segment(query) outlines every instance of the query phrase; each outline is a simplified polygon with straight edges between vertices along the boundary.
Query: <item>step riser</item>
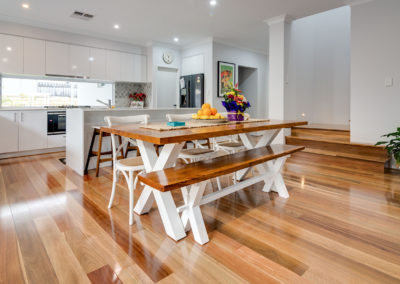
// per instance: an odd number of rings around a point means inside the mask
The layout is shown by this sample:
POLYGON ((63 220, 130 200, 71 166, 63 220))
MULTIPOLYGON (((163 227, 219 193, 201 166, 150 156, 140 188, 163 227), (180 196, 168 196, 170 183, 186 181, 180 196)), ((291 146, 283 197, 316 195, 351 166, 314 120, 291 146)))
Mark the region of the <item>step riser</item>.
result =
POLYGON ((304 128, 292 128, 291 136, 309 138, 314 138, 332 141, 349 142, 350 142, 350 131, 332 130, 308 129, 304 128))
MULTIPOLYGON (((316 141, 304 139, 298 137, 286 136, 286 144, 293 145, 304 146, 307 148, 320 150, 325 151, 332 153, 337 153, 338 156, 353 158, 356 156, 361 159, 363 158, 366 160, 384 162, 387 158, 386 150, 380 147, 369 146, 365 146, 346 144, 341 144, 329 141, 316 141)), ((324 153, 320 151, 321 154, 324 153)))

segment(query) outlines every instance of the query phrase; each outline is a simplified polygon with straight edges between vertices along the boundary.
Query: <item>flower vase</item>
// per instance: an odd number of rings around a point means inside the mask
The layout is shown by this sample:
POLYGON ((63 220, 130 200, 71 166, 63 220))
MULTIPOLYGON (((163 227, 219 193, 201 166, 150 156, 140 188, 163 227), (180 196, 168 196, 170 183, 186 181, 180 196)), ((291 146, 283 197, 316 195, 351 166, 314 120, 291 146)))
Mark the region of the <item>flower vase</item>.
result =
POLYGON ((230 121, 244 121, 244 117, 243 113, 241 113, 234 111, 229 111, 227 115, 227 119, 230 121))

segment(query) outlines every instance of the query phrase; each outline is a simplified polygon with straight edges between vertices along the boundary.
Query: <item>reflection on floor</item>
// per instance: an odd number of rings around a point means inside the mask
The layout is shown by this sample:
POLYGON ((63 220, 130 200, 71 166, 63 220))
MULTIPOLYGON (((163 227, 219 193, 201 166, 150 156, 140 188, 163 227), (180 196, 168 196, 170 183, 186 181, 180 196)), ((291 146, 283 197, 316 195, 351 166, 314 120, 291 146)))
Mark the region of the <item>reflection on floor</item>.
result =
MULTIPOLYGON (((217 282, 288 283, 312 282, 317 283, 400 283, 400 175, 387 173, 374 163, 356 160, 305 153, 294 154, 288 161, 284 170, 284 177, 291 196, 288 200, 280 198, 275 193, 267 194, 261 192, 262 183, 201 207, 211 241, 203 247, 194 242, 191 233, 186 239, 176 242, 167 237, 164 232, 159 214, 155 206, 148 215, 136 216, 133 227, 128 225, 128 192, 123 178, 117 192, 116 206, 108 211, 107 206, 112 180, 111 168, 102 169, 98 178, 94 178, 94 172, 83 178, 68 170, 59 160, 66 153, 57 153, 19 158, 0 160, 0 277, 6 283, 76 283, 80 282, 107 283, 151 283, 161 281, 165 283, 213 283, 217 282)), ((223 184, 231 183, 230 177, 224 177, 223 184)), ((177 191, 174 198, 182 200, 177 191)))

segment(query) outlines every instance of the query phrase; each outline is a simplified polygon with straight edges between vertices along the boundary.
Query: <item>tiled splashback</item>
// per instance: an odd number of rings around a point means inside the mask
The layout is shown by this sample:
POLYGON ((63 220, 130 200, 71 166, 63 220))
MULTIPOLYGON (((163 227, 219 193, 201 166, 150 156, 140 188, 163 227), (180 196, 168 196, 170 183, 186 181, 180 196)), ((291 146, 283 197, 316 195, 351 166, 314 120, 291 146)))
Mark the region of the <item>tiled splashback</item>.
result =
POLYGON ((129 107, 130 103, 129 94, 134 93, 144 93, 147 95, 145 103, 145 107, 147 107, 151 105, 152 97, 151 98, 152 88, 151 83, 132 83, 120 82, 116 82, 115 85, 115 105, 118 107, 129 107))

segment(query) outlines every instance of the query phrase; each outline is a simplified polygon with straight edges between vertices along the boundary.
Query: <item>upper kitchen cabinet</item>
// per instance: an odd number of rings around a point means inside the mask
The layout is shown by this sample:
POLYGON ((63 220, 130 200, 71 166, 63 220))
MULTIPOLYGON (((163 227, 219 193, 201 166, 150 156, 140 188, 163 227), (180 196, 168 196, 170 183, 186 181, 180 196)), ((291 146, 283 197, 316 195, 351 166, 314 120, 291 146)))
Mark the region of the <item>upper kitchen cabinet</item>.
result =
POLYGON ((70 69, 69 50, 69 45, 61 43, 53 42, 46 41, 46 74, 57 75, 71 75, 70 69))
POLYGON ((23 39, 22 37, 6 35, 0 34, 0 73, 10 73, 19 74, 23 73, 23 39))
POLYGON ((146 82, 147 80, 147 57, 144 55, 140 55, 134 54, 134 61, 133 70, 134 76, 134 82, 146 82))
POLYGON ((121 81, 121 53, 115 51, 107 50, 106 55, 106 79, 114 81, 121 81))
POLYGON ((90 59, 89 57, 90 65, 90 77, 94 79, 105 79, 107 78, 106 69, 106 50, 102 49, 92 48, 90 48, 90 59))
POLYGON ((147 68, 146 63, 146 56, 134 54, 125 53, 121 53, 121 76, 120 80, 122 81, 133 82, 145 82, 146 80, 146 72, 147 68))
POLYGON ((90 77, 90 56, 91 58, 90 52, 90 48, 81 46, 70 45, 69 48, 69 57, 70 61, 69 68, 69 74, 75 76, 90 77))
POLYGON ((34 39, 28 38, 24 38, 23 41, 24 48, 23 55, 23 73, 33 75, 45 75, 46 71, 45 70, 45 41, 41 40, 34 39))
POLYGON ((119 81, 129 82, 133 82, 134 80, 134 58, 133 54, 125 53, 120 53, 121 61, 121 75, 119 79, 119 81))

